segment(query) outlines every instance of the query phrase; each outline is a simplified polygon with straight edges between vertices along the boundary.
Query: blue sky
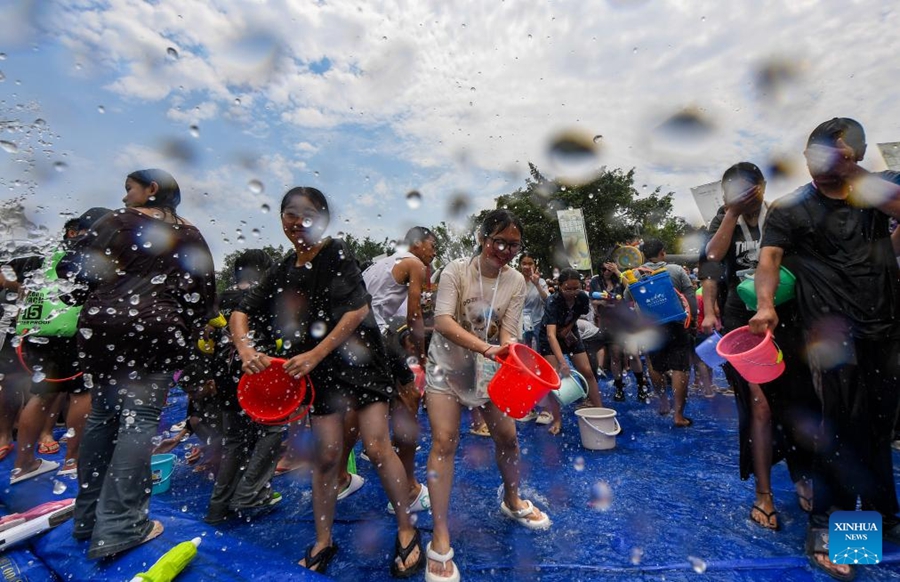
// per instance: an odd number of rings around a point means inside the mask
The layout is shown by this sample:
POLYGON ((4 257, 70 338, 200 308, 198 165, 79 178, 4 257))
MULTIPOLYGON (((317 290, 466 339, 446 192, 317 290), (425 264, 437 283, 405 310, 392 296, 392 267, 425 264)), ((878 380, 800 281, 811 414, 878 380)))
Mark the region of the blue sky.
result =
POLYGON ((495 196, 522 186, 530 160, 550 175, 571 172, 548 154, 555 136, 565 133, 598 138, 595 166, 637 168, 637 185, 676 192, 676 211, 693 222, 700 217, 690 197, 690 187, 716 180, 729 165, 746 158, 766 168, 773 159, 786 160, 794 172, 770 179, 769 198, 776 198, 805 181, 801 154, 806 134, 822 120, 839 115, 858 118, 869 132, 868 168, 884 168, 874 143, 900 140, 900 106, 896 97, 898 12, 891 4, 877 1, 717 2, 688 1, 524 2, 312 2, 302 1, 190 2, 107 0, 103 2, 7 2, 0 5, 0 120, 9 121, 0 137, 19 151, 0 150, 0 185, 3 199, 23 196, 30 218, 55 230, 64 220, 60 213, 101 205, 119 207, 126 174, 136 169, 161 166, 176 176, 185 194, 181 212, 201 228, 218 258, 238 247, 283 242, 275 210, 284 191, 294 185, 316 185, 330 197, 337 215, 329 232, 395 238, 412 225, 459 219, 448 213, 449 202, 462 194, 472 212, 490 205, 495 196), (670 117, 688 110, 700 120, 696 132, 671 134, 657 129, 670 117), (422 192, 422 206, 410 209, 405 199, 410 189, 422 192), (261 193, 248 187, 254 179, 264 185, 261 193))

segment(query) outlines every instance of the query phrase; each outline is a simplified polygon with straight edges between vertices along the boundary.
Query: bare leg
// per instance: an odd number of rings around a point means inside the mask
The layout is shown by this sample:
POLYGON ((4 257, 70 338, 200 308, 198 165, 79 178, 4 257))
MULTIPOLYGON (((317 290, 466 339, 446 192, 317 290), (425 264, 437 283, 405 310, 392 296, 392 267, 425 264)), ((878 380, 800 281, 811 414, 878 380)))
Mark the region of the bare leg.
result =
POLYGON ((291 471, 304 465, 304 458, 300 450, 300 442, 302 438, 302 434, 306 427, 306 418, 293 423, 289 426, 285 452, 278 461, 278 471, 291 471))
POLYGON ((17 453, 13 470, 20 469, 22 473, 28 473, 35 470, 40 466, 40 462, 35 458, 35 446, 47 416, 50 412, 50 408, 57 394, 42 394, 33 396, 26 404, 20 417, 18 430, 17 453))
MULTIPOLYGON (((519 468, 519 448, 517 438, 515 422, 510 418, 502 413, 492 403, 488 403, 483 406, 484 415, 490 429, 492 437, 495 443, 495 453, 497 465, 502 477, 504 489, 504 501, 509 509, 514 511, 525 508, 526 504, 519 496, 520 473, 519 468)), ((534 512, 528 516, 528 520, 539 521, 545 516, 536 507, 534 512)))
POLYGON ((651 369, 650 374, 651 378, 660 401, 658 411, 660 415, 664 416, 669 414, 671 408, 666 391, 666 382, 660 373, 651 369))
POLYGON ((343 424, 344 433, 343 440, 342 460, 338 467, 338 491, 339 493, 349 486, 351 479, 348 469, 349 458, 352 453, 357 441, 359 437, 359 422, 357 410, 350 410, 344 415, 343 424))
POLYGON ((54 393, 46 396, 52 397, 47 406, 47 413, 43 421, 40 434, 38 438, 38 443, 50 443, 55 442, 53 435, 53 430, 61 410, 65 393, 54 393))
POLYGON ((71 432, 66 445, 66 461, 73 459, 77 460, 79 448, 87 417, 90 411, 91 405, 91 398, 89 390, 78 394, 71 394, 66 423, 71 432))
MULTIPOLYGON (((310 555, 315 556, 322 550, 332 545, 332 532, 335 506, 338 492, 338 469, 343 448, 343 419, 339 413, 311 417, 315 457, 312 475, 313 510, 314 514, 316 539, 310 555)), ((300 561, 300 565, 305 566, 305 559, 300 561)))
POLYGON ((391 408, 391 418, 395 443, 398 449, 398 455, 404 467, 409 488, 409 502, 412 503, 418 495, 421 487, 415 476, 415 454, 420 432, 418 420, 418 413, 421 396, 413 382, 399 388, 399 395, 393 402, 391 408))
POLYGON ((0 385, 0 446, 6 446, 12 444, 12 438, 13 428, 17 417, 22 409, 24 402, 24 391, 28 384, 27 378, 19 374, 7 374, 0 385))
MULTIPOLYGON (((415 528, 410 517, 408 495, 410 487, 407 481, 405 469, 402 462, 393 448, 391 441, 388 418, 389 407, 388 403, 374 403, 358 411, 360 432, 368 455, 378 473, 381 483, 395 511, 398 529, 398 539, 402 547, 408 546, 415 536, 415 528)), ((405 564, 397 563, 401 572, 417 562, 420 554, 417 547, 407 558, 405 564)))
MULTIPOLYGON (((768 513, 774 512, 775 508, 771 485, 772 447, 772 421, 771 410, 764 394, 758 384, 749 383, 750 393, 751 421, 750 432, 752 443, 752 461, 756 484, 756 497, 754 505, 768 513)), ((773 528, 777 526, 777 516, 773 515, 768 519, 758 511, 751 511, 752 518, 765 527, 773 528)))
POLYGON ((671 371, 672 379, 674 407, 674 422, 676 426, 690 426, 691 420, 684 416, 684 412, 687 398, 688 382, 688 377, 687 372, 679 371, 671 371))
MULTIPOLYGON (((425 393, 429 420, 432 430, 432 444, 427 465, 428 485, 432 508, 433 523, 432 550, 445 555, 451 548, 448 520, 449 505, 454 475, 454 461, 459 442, 460 406, 455 397, 441 394, 425 393)), ((440 562, 429 560, 428 569, 435 574, 446 577, 452 575, 454 567, 449 561, 444 568, 440 562)))
POLYGON ((599 386, 595 377, 591 371, 588 356, 584 353, 572 355, 572 359, 576 369, 586 380, 588 384, 588 399, 593 406, 598 407, 603 407, 603 402, 599 390, 599 386))

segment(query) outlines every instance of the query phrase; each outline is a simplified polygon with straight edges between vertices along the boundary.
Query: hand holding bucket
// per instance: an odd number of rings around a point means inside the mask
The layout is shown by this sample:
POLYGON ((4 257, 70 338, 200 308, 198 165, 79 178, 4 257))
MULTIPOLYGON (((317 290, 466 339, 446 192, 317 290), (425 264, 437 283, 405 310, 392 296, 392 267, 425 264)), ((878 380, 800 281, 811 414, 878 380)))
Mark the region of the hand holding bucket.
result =
POLYGON ((784 372, 785 368, 781 351, 775 343, 771 331, 767 330, 764 336, 751 333, 749 326, 743 326, 725 335, 718 343, 716 347, 717 353, 728 361, 743 378, 749 382, 760 384, 770 382, 777 378, 784 372))
POLYGON ((521 419, 551 390, 560 388, 560 378, 548 361, 524 344, 511 344, 507 356, 497 358, 502 365, 488 386, 488 395, 498 409, 513 418, 521 419))
POLYGON ((314 388, 308 375, 297 379, 288 374, 284 367, 286 360, 279 358, 270 358, 270 365, 261 371, 253 374, 244 374, 239 382, 237 392, 238 402, 251 419, 258 423, 267 425, 288 424, 304 417, 309 411, 315 396, 314 388), (302 406, 306 396, 307 384, 311 393, 308 405, 302 406), (303 408, 296 415, 291 416, 296 410, 303 408))

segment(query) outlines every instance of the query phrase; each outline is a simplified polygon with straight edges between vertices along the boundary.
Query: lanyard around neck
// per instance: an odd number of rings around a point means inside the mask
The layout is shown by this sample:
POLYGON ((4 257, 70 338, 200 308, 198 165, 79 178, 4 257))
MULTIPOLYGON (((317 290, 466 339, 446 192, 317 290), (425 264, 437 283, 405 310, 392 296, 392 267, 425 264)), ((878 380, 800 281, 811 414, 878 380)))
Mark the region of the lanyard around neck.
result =
MULTIPOLYGON (((745 241, 749 242, 753 242, 748 226, 742 214, 737 221, 742 231, 745 241)), ((761 240, 764 223, 766 216, 767 206, 765 202, 762 203, 758 219, 758 227, 761 240)))
MULTIPOLYGON (((498 273, 493 291, 489 309, 487 314, 485 326, 485 341, 489 343, 488 338, 492 316, 494 309, 497 292, 499 285, 502 269, 498 273)), ((483 300, 485 297, 483 287, 483 278, 481 270, 480 258, 477 267, 481 297, 483 300)))

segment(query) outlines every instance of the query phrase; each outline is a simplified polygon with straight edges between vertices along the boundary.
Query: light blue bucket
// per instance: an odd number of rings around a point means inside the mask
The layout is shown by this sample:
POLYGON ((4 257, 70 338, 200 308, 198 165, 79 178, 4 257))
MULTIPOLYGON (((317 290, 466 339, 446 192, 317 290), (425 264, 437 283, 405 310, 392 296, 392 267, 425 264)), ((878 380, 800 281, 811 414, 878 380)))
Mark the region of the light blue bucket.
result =
POLYGON ((151 456, 152 495, 164 493, 169 490, 171 483, 171 476, 173 472, 176 458, 174 454, 160 454, 151 456))
POLYGON ((588 385, 586 380, 581 374, 574 370, 571 370, 571 375, 566 377, 561 378, 560 389, 550 391, 563 406, 571 404, 586 397, 588 393, 588 385))
POLYGON ((715 368, 723 364, 727 361, 718 354, 716 347, 722 337, 717 331, 713 331, 713 333, 696 347, 695 351, 704 363, 711 368, 715 368))

